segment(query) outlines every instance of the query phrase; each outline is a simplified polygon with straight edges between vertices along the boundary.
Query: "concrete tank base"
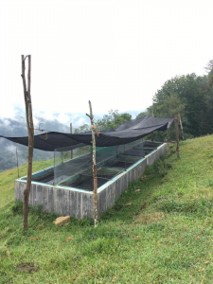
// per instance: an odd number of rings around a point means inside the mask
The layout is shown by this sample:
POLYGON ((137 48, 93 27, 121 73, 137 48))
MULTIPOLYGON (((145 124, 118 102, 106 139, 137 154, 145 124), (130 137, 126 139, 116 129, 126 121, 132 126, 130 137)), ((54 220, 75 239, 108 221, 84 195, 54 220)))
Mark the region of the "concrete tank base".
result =
MULTIPOLYGON (((45 212, 50 212, 55 213, 58 215, 68 215, 79 219, 86 218, 93 218, 93 193, 94 192, 78 188, 58 184, 57 186, 50 183, 32 181, 31 189, 29 199, 29 204, 32 206, 38 206, 45 212)), ((121 172, 117 174, 98 188, 97 192, 98 198, 98 215, 101 216, 101 214, 110 208, 112 208, 118 198, 128 187, 130 183, 142 176, 147 166, 151 165, 162 156, 166 153, 167 148, 167 144, 165 143, 160 145, 151 152, 121 172)), ((23 202, 23 192, 26 186, 26 177, 15 180, 15 199, 23 202)), ((41 171, 33 175, 37 175, 43 172, 41 171)), ((43 171, 48 171, 52 168, 50 168, 43 171)))

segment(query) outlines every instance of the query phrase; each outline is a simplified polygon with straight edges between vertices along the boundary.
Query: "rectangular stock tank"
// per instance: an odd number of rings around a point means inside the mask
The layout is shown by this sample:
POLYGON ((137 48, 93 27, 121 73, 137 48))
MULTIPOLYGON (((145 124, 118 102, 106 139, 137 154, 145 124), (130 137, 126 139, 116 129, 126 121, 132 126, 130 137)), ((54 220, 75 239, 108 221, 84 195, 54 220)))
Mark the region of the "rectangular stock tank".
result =
MULTIPOLYGON (((93 193, 91 189, 87 190, 81 187, 81 185, 85 184, 85 176, 76 177, 76 176, 71 177, 68 181, 59 183, 56 185, 52 182, 53 176, 53 168, 49 168, 33 174, 33 178, 29 200, 29 204, 33 206, 38 206, 45 212, 53 212, 59 215, 69 215, 78 219, 87 218, 93 218, 93 193)), ((127 164, 126 169, 120 170, 118 167, 113 169, 113 164, 111 165, 103 166, 100 170, 98 193, 98 210, 99 216, 108 209, 112 207, 123 191, 127 189, 130 183, 142 176, 147 166, 151 165, 162 156, 166 153, 167 145, 165 142, 164 144, 158 144, 151 152, 147 153, 137 161, 134 163, 134 159, 130 157, 131 163, 127 164), (101 179, 105 179, 104 183, 101 179)), ((23 201, 23 192, 26 186, 26 177, 15 180, 15 199, 23 201)), ((91 177, 88 183, 92 186, 91 177)))

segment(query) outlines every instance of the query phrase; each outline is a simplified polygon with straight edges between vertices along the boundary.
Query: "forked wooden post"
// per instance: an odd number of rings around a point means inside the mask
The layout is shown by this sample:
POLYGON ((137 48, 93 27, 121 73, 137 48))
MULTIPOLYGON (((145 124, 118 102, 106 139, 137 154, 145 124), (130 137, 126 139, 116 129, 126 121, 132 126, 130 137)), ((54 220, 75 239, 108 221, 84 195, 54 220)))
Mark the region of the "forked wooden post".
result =
POLYGON ((26 119, 28 132, 28 163, 27 178, 27 182, 26 187, 24 191, 23 215, 23 229, 26 230, 28 229, 28 224, 29 202, 29 197, 31 185, 32 175, 32 162, 33 158, 34 138, 34 128, 32 112, 31 93, 31 55, 27 55, 27 56, 22 55, 21 57, 22 65, 22 72, 21 76, 23 81, 24 99, 25 101, 26 119), (26 70, 25 63, 28 58, 28 66, 27 81, 26 79, 25 68, 26 70))
POLYGON ((91 124, 92 140, 92 162, 93 180, 93 213, 94 227, 97 227, 98 221, 98 207, 97 188, 97 175, 96 156, 96 136, 95 138, 96 132, 96 127, 94 123, 94 117, 93 115, 91 101, 89 101, 89 104, 90 114, 86 114, 90 119, 91 124))

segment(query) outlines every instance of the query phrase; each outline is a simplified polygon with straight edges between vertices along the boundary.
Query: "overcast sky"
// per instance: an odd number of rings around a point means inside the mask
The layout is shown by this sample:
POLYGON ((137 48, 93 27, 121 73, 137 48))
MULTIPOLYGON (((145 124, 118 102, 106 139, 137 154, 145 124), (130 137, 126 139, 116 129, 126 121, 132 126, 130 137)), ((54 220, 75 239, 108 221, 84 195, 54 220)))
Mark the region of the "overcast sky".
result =
POLYGON ((213 39, 212 35, 213 21, 212 13, 213 9, 213 0, 73 0, 25 0, 0 0, 0 116, 11 116, 14 112, 14 106, 24 108, 24 102, 21 75, 21 54, 32 54, 32 100, 35 113, 39 111, 46 115, 58 111, 62 116, 66 113, 89 112, 88 99, 92 101, 94 114, 106 113, 111 109, 121 112, 128 111, 141 112, 151 105, 154 94, 167 80, 177 75, 184 75, 195 72, 198 76, 205 74, 204 68, 213 57, 213 39))

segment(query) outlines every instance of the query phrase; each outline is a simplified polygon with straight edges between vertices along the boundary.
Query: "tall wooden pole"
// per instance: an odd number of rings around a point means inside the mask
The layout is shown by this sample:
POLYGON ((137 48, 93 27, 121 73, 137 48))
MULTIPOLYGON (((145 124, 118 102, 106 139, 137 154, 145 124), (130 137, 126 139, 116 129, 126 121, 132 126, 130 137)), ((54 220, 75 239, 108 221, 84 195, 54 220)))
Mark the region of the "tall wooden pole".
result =
POLYGON ((179 149, 179 144, 180 130, 180 126, 179 115, 178 113, 175 117, 175 122, 176 138, 176 154, 177 158, 180 158, 179 149))
MULTIPOLYGON (((70 122, 70 132, 72 135, 73 131, 72 122, 71 124, 70 122)), ((73 151, 72 149, 70 153, 71 155, 71 160, 73 157, 73 151)))
POLYGON ((96 137, 95 139, 96 131, 96 127, 94 123, 94 117, 93 115, 91 102, 89 100, 89 106, 90 112, 89 116, 87 113, 87 115, 90 119, 91 124, 92 140, 92 162, 93 180, 93 213, 94 227, 97 227, 98 221, 98 206, 97 187, 97 175, 96 156, 96 137))
POLYGON ((19 170, 19 166, 18 153, 17 146, 16 149, 16 163, 17 169, 18 179, 20 177, 19 170))
POLYGON ((22 65, 22 72, 21 76, 23 81, 24 99, 25 101, 26 119, 28 131, 28 161, 27 178, 27 182, 26 187, 24 191, 23 215, 23 229, 26 230, 28 229, 28 225, 29 203, 29 197, 31 185, 32 175, 32 162, 33 158, 34 138, 34 128, 32 112, 31 93, 31 55, 27 55, 27 56, 22 55, 21 57, 22 65), (27 77, 26 79, 25 66, 26 60, 28 60, 28 70, 27 77))
POLYGON ((182 115, 178 114, 179 123, 181 131, 182 137, 183 141, 184 140, 184 136, 183 127, 181 116, 182 115))

